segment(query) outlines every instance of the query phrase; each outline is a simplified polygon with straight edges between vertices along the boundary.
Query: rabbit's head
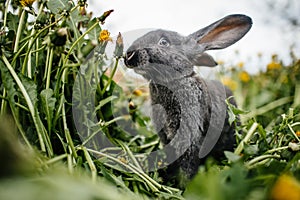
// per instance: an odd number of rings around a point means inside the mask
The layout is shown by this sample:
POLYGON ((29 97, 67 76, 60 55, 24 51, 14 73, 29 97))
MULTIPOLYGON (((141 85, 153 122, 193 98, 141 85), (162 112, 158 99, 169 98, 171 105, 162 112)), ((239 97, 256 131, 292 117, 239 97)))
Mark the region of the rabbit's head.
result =
POLYGON ((217 64, 211 56, 205 53, 206 50, 219 49, 225 48, 233 44, 243 37, 249 30, 252 24, 252 20, 248 16, 242 15, 229 15, 204 28, 199 30, 194 33, 184 37, 175 32, 163 30, 158 30, 152 31, 137 39, 127 50, 125 58, 126 67, 133 68, 135 72, 141 74, 148 80, 167 81, 178 79, 189 76, 193 74, 193 66, 216 66, 217 64))

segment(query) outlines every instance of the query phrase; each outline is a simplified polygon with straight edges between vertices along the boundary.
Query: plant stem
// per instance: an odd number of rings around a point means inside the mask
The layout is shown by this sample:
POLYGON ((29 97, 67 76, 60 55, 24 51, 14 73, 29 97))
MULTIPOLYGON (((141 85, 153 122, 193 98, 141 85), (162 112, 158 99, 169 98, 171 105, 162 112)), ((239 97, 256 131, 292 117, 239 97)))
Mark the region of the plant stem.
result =
POLYGON ((47 65, 47 69, 46 84, 46 89, 49 89, 50 87, 51 74, 53 61, 53 56, 54 52, 53 47, 50 48, 49 63, 47 65))
POLYGON ((16 53, 18 51, 20 38, 21 37, 24 21, 25 16, 26 12, 25 9, 21 8, 22 10, 19 22, 17 31, 16 36, 14 47, 13 53, 16 53))
MULTIPOLYGON (((42 34, 44 31, 58 23, 61 19, 63 19, 64 16, 59 17, 55 22, 54 22, 45 27, 38 32, 36 34, 32 40, 35 41, 36 41, 40 34, 42 34)), ((27 53, 26 52, 26 56, 25 56, 23 64, 22 69, 25 69, 28 59, 29 54, 27 53)), ((17 57, 20 53, 20 49, 17 53, 17 55, 14 55, 14 57, 12 63, 13 64, 16 60, 17 57)), ((34 42, 33 42, 29 45, 28 46, 28 50, 29 52, 32 48, 34 44, 34 42)))
POLYGON ((66 152, 65 154, 59 155, 55 157, 54 158, 49 160, 44 163, 46 165, 54 164, 55 163, 66 158, 67 158, 68 154, 66 152))
POLYGON ((95 165, 91 158, 91 157, 86 148, 82 146, 81 149, 83 150, 84 154, 89 166, 92 173, 92 181, 95 182, 96 182, 97 174, 97 170, 95 165))
POLYGON ((116 70, 118 66, 119 58, 116 58, 116 61, 110 76, 107 83, 104 87, 101 92, 101 96, 103 96, 107 89, 111 84, 113 78, 115 74, 116 70))
POLYGON ((9 6, 10 0, 7 0, 6 2, 4 14, 3 21, 3 29, 5 29, 7 21, 7 14, 9 6))
POLYGON ((292 101, 294 99, 291 97, 283 97, 283 98, 276 100, 272 102, 253 111, 248 114, 242 115, 243 121, 247 121, 245 120, 250 119, 258 115, 261 115, 276 108, 277 107, 281 106, 288 103, 292 101))
POLYGON ((72 157, 70 154, 67 154, 67 161, 68 169, 70 173, 71 174, 72 174, 74 170, 73 166, 72 157))
MULTIPOLYGON (((27 74, 29 78, 32 78, 32 73, 31 56, 32 52, 31 48, 29 48, 27 53, 28 53, 27 70, 27 74)), ((33 27, 31 31, 30 38, 28 45, 28 47, 31 47, 32 46, 34 42, 33 37, 36 32, 35 28, 33 27)), ((38 16, 40 15, 43 10, 44 4, 44 2, 42 2, 39 8, 39 11, 38 16)), ((22 73, 24 74, 25 70, 26 69, 22 69, 22 73)), ((36 50, 38 47, 39 46, 36 46, 36 50)), ((38 41, 37 39, 36 41, 38 41)), ((24 68, 24 65, 23 66, 24 68)))
POLYGON ((298 126, 300 126, 300 122, 296 122, 292 124, 291 127, 298 126))
MULTIPOLYGON (((118 159, 111 156, 107 154, 90 149, 87 149, 87 151, 94 153, 107 158, 121 165, 126 168, 130 171, 135 173, 136 174, 145 181, 148 185, 153 191, 154 192, 159 192, 158 188, 153 185, 153 183, 148 180, 144 175, 145 174, 142 174, 131 166, 122 162, 118 159)), ((156 183, 159 185, 161 184, 156 183)), ((150 176, 149 178, 151 179, 150 176)), ((154 179, 153 181, 155 182, 154 179)))
MULTIPOLYGON (((36 54, 35 59, 35 65, 37 69, 39 65, 39 51, 43 49, 44 47, 45 49, 45 46, 41 46, 39 49, 39 40, 36 40, 36 50, 31 52, 36 54)), ((39 70, 38 68, 37 70, 39 70)))
MULTIPOLYGON (((9 6, 10 0, 7 0, 6 2, 4 14, 3 24, 2 29, 3 27, 3 31, 5 31, 7 20, 7 14, 9 6)), ((2 99, 1 104, 1 110, 0 115, 3 116, 6 112, 6 108, 7 102, 4 100, 6 99, 2 99)), ((5 87, 3 90, 3 98, 4 98, 6 97, 7 93, 5 87)))
POLYGON ((117 142, 123 149, 127 154, 137 168, 137 169, 142 170, 141 166, 140 165, 134 156, 132 152, 126 144, 125 144, 121 141, 117 140, 117 142))
MULTIPOLYGON (((77 159, 78 156, 76 150, 71 136, 70 133, 69 129, 67 125, 66 117, 65 104, 65 100, 64 95, 62 95, 62 99, 63 97, 64 99, 62 106, 62 115, 64 131, 66 139, 70 149, 70 151, 75 159, 77 159)), ((65 80, 68 69, 66 68, 64 71, 62 79, 63 83, 62 88, 62 94, 64 94, 64 92, 65 80)))
POLYGON ((235 149, 234 153, 238 155, 241 153, 244 147, 244 144, 247 143, 254 133, 257 127, 258 127, 258 123, 254 122, 244 138, 239 144, 237 148, 235 149))
POLYGON ((275 153, 273 152, 284 150, 289 148, 289 146, 282 146, 284 147, 280 147, 272 149, 271 149, 265 152, 268 154, 275 153))
POLYGON ((280 158, 280 156, 278 155, 271 155, 267 154, 269 155, 262 155, 255 158, 246 163, 245 166, 250 168, 252 166, 256 163, 258 163, 258 162, 266 159, 275 158, 280 158))
POLYGON ((7 94, 6 90, 4 87, 3 92, 2 96, 3 96, 1 103, 1 110, 0 115, 2 116, 6 113, 6 109, 7 101, 6 103, 5 98, 7 94))
POLYGON ((288 126, 293 135, 296 139, 299 143, 300 141, 299 137, 298 137, 293 129, 289 123, 288 126))
MULTIPOLYGON (((27 75, 31 80, 32 76, 32 71, 31 58, 32 50, 28 50, 27 54, 28 54, 27 69, 27 75)), ((29 45, 30 47, 33 42, 32 37, 29 41, 28 45, 29 45)), ((32 35, 36 34, 35 33, 35 29, 32 29, 31 34, 32 35)), ((25 69, 22 69, 22 74, 26 73, 25 72, 25 69)))

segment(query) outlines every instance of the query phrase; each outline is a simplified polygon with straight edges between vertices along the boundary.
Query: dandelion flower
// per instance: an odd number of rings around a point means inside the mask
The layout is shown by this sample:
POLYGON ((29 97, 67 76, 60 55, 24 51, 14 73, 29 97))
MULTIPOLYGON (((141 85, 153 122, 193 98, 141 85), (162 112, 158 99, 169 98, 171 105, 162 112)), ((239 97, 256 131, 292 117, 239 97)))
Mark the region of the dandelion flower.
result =
POLYGON ((280 67, 282 67, 280 63, 273 61, 267 65, 267 70, 270 70, 268 71, 273 70, 277 70, 282 68, 280 67))
POLYGON ((232 90, 235 90, 237 87, 237 83, 235 81, 228 77, 223 77, 221 80, 221 81, 224 85, 228 87, 232 90))
POLYGON ((36 0, 21 0, 19 1, 22 6, 25 7, 31 7, 32 5, 35 1, 36 0))
POLYGON ((239 73, 239 78, 241 81, 247 83, 245 82, 249 82, 250 78, 250 75, 245 71, 243 71, 239 73))
POLYGON ((300 131, 296 131, 296 134, 299 138, 300 136, 300 131))
POLYGON ((270 195, 272 200, 299 200, 300 198, 300 184, 294 177, 287 175, 281 175, 276 182, 274 186, 271 191, 271 193, 270 195))
POLYGON ((112 38, 110 36, 110 32, 107 30, 102 30, 99 35, 99 41, 101 42, 112 41, 112 38))
POLYGON ((135 89, 133 92, 134 95, 138 96, 142 96, 143 95, 143 91, 139 89, 135 89))

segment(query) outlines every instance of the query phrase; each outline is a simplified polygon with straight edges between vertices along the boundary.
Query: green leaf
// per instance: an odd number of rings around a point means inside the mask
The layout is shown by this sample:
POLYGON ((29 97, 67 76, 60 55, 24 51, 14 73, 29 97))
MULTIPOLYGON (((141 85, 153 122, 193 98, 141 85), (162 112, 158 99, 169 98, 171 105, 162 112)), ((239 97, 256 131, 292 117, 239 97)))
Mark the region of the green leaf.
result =
POLYGON ((51 124, 53 116, 53 112, 55 107, 56 100, 53 96, 54 93, 52 89, 46 89, 42 91, 40 95, 41 96, 42 110, 46 116, 46 118, 48 125, 48 131, 52 130, 51 129, 51 124))
POLYGON ((7 91, 7 95, 8 99, 9 100, 11 104, 14 104, 15 102, 15 98, 13 98, 19 94, 15 88, 15 84, 16 85, 11 75, 8 70, 5 66, 3 62, 0 59, 0 65, 1 75, 2 83, 4 87, 7 91))
POLYGON ((107 170, 104 166, 100 165, 101 172, 106 179, 111 182, 115 185, 122 187, 125 189, 129 189, 128 188, 125 184, 124 181, 123 181, 121 176, 117 177, 111 172, 107 170))
POLYGON ((246 143, 244 145, 244 153, 248 155, 257 155, 259 151, 258 144, 250 145, 246 143))
POLYGON ((26 90, 32 102, 32 103, 34 106, 36 108, 38 100, 37 95, 38 94, 37 91, 37 86, 35 82, 31 79, 28 78, 21 74, 19 74, 20 79, 26 90))
POLYGON ((66 0, 49 0, 47 3, 48 8, 49 8, 52 13, 57 14, 61 12, 66 8, 67 8, 69 4, 67 3, 70 1, 66 0))
POLYGON ((223 192, 222 192, 225 198, 223 199, 245 199, 247 196, 251 188, 251 184, 249 180, 247 180, 247 174, 248 172, 245 167, 241 163, 237 163, 232 166, 229 170, 225 170, 221 172, 221 176, 223 180, 225 180, 222 186, 223 192))
POLYGON ((228 114, 229 116, 228 121, 230 125, 234 122, 238 120, 238 116, 237 118, 238 115, 247 113, 249 113, 245 111, 238 108, 234 105, 229 102, 231 97, 227 99, 226 98, 226 103, 228 107, 228 114))
POLYGON ((16 34, 18 27, 19 22, 19 18, 18 16, 13 14, 10 11, 7 15, 7 22, 8 30, 11 30, 15 32, 16 34))
MULTIPOLYGON (((95 28, 91 31, 88 33, 88 36, 90 40, 93 40, 98 42, 98 40, 101 29, 100 25, 97 25, 96 28, 95 28)), ((89 22, 88 24, 88 28, 89 28, 98 21, 97 20, 95 17, 94 19, 89 22)))
POLYGON ((227 159, 232 162, 235 162, 241 159, 241 157, 240 156, 235 154, 232 152, 228 151, 224 151, 224 153, 227 159))
POLYGON ((235 121, 236 121, 237 117, 236 116, 232 111, 231 109, 228 110, 228 114, 229 118, 228 116, 228 121, 230 125, 235 121))

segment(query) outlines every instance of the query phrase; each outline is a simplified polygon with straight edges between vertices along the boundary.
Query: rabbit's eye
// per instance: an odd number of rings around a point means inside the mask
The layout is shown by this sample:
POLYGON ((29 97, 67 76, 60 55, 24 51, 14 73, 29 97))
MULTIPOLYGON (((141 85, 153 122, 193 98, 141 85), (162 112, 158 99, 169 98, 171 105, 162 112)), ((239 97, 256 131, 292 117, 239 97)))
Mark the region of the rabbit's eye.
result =
POLYGON ((164 38, 161 38, 158 43, 158 45, 163 46, 164 46, 168 47, 170 44, 168 40, 164 38))

